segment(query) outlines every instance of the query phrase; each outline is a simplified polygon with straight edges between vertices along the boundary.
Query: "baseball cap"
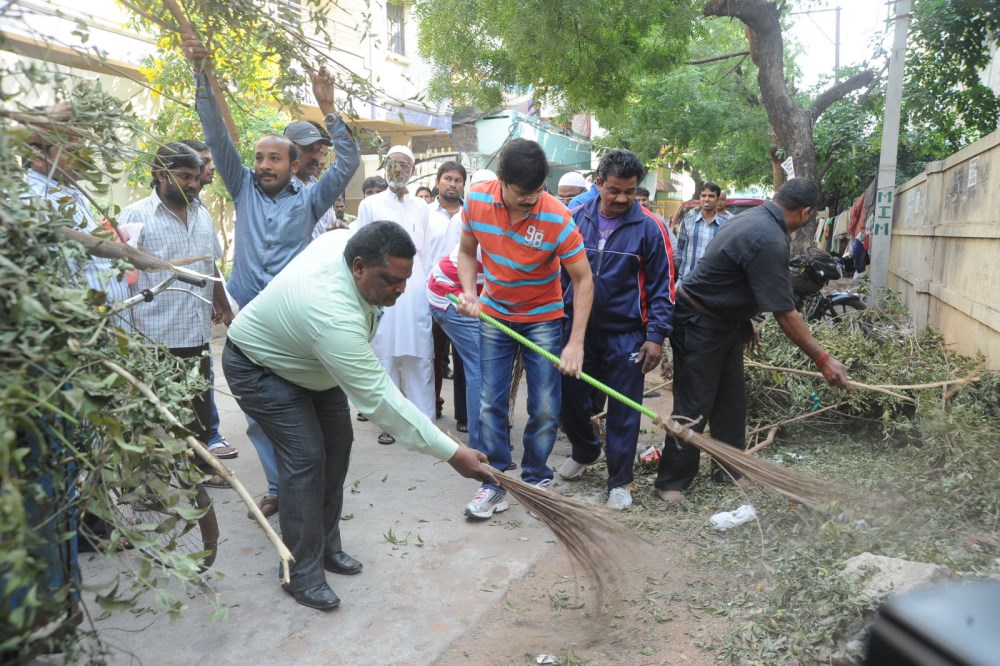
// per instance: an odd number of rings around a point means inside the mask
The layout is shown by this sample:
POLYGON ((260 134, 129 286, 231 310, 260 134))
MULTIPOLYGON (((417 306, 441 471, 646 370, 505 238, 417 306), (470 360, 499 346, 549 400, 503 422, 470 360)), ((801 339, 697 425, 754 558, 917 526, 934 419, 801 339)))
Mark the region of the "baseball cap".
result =
POLYGON ((321 142, 327 146, 333 146, 332 141, 324 136, 317 127, 307 121, 293 121, 285 127, 283 134, 295 144, 304 146, 312 144, 316 142, 321 142))

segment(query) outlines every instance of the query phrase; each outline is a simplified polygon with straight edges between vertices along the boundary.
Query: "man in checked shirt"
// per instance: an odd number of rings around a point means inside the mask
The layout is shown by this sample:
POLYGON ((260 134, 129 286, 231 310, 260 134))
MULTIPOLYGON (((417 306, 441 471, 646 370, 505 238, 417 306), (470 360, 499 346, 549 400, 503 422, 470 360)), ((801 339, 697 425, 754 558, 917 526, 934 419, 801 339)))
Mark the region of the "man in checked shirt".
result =
MULTIPOLYGON (((138 249, 163 259, 200 256, 210 257, 191 264, 192 269, 203 274, 219 275, 214 263, 222 254, 210 214, 198 198, 203 161, 193 149, 179 142, 170 142, 158 148, 151 169, 153 190, 149 196, 124 208, 117 217, 118 223, 139 229, 135 244, 138 249)), ((199 373, 209 382, 211 358, 208 353, 211 333, 214 283, 199 287, 177 283, 174 290, 163 292, 151 301, 139 303, 132 309, 135 329, 152 343, 165 345, 171 354, 180 358, 199 358, 199 373)), ((211 419, 209 395, 207 391, 191 401, 197 419, 187 426, 201 442, 208 442, 211 419)), ((141 271, 137 280, 129 289, 135 295, 169 277, 169 273, 141 271)), ((222 478, 215 474, 204 484, 211 487, 229 487, 222 478)))

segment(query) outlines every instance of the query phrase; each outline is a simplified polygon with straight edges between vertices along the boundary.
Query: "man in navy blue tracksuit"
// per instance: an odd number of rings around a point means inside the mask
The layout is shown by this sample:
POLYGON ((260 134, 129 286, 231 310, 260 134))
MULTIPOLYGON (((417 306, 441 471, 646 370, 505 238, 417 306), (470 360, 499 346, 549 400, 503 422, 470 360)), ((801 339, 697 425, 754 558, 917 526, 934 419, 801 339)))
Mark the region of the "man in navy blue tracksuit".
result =
MULTIPOLYGON (((636 189, 645 172, 641 159, 631 151, 615 150, 605 155, 598 166, 595 183, 599 195, 572 210, 574 221, 583 237, 595 284, 593 307, 585 337, 583 371, 634 400, 642 402, 645 374, 659 365, 664 341, 670 334, 674 302, 672 249, 668 228, 636 200, 636 189)), ((606 429, 609 509, 620 510, 632 504, 630 489, 640 425, 640 414, 615 400, 609 400, 606 429)), ((563 479, 579 478, 586 467, 600 459, 600 444, 591 420, 595 389, 573 377, 563 376, 561 422, 573 448, 572 456, 558 471, 563 479)), ((573 315, 573 292, 568 286, 564 298, 567 317, 566 334, 571 330, 573 315)))

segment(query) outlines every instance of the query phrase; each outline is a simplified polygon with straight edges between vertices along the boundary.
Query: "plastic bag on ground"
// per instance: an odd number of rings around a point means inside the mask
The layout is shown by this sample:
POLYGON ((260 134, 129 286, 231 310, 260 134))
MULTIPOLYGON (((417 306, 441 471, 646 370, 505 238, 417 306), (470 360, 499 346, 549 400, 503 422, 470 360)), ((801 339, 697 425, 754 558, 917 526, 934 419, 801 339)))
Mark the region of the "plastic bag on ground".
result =
POLYGON ((724 531, 747 522, 755 518, 756 514, 752 506, 748 504, 744 504, 734 511, 721 512, 713 515, 709 520, 713 527, 721 531, 724 531))

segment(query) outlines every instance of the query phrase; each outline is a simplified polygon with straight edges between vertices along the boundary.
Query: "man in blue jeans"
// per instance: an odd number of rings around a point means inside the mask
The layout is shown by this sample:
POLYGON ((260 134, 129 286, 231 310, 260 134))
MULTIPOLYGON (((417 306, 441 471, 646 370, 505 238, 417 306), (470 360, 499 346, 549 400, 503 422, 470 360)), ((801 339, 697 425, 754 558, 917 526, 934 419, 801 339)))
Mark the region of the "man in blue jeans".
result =
MULTIPOLYGON (((313 228, 343 192, 360 163, 359 151, 345 124, 335 110, 332 76, 323 68, 310 74, 314 98, 323 114, 337 156, 335 161, 316 183, 306 184, 292 176, 299 168, 299 149, 288 136, 268 135, 261 138, 254 147, 254 165, 252 169, 243 165, 239 154, 228 135, 221 111, 208 82, 206 71, 211 68, 210 53, 193 33, 182 33, 182 48, 192 64, 197 85, 195 107, 217 170, 234 202, 236 214, 233 270, 228 285, 230 295, 242 309, 311 241, 313 228)), ((248 416, 247 434, 257 451, 268 482, 268 491, 260 502, 261 511, 269 516, 278 510, 277 464, 272 444, 254 419, 248 416)))
MULTIPOLYGON (((560 372, 578 377, 582 367, 584 337, 593 295, 593 280, 581 237, 565 205, 543 190, 549 169, 545 153, 536 142, 514 138, 500 152, 497 179, 474 185, 468 193, 463 216, 463 231, 458 254, 458 273, 462 290, 458 312, 466 317, 478 317, 480 310, 496 318, 554 355, 562 355, 558 367, 531 350, 523 352, 528 390, 528 420, 523 439, 522 480, 541 488, 550 485, 554 473, 546 463, 554 444, 558 427, 561 389, 560 372), (562 330, 563 310, 561 269, 567 272, 576 296, 574 323, 564 347, 562 330), (482 294, 477 296, 477 252, 480 248, 484 279, 482 294)), ((508 408, 511 372, 518 343, 486 322, 481 324, 480 352, 482 449, 495 469, 506 470, 510 463, 508 408)), ((465 509, 466 517, 484 519, 508 508, 505 490, 486 482, 465 509)))

